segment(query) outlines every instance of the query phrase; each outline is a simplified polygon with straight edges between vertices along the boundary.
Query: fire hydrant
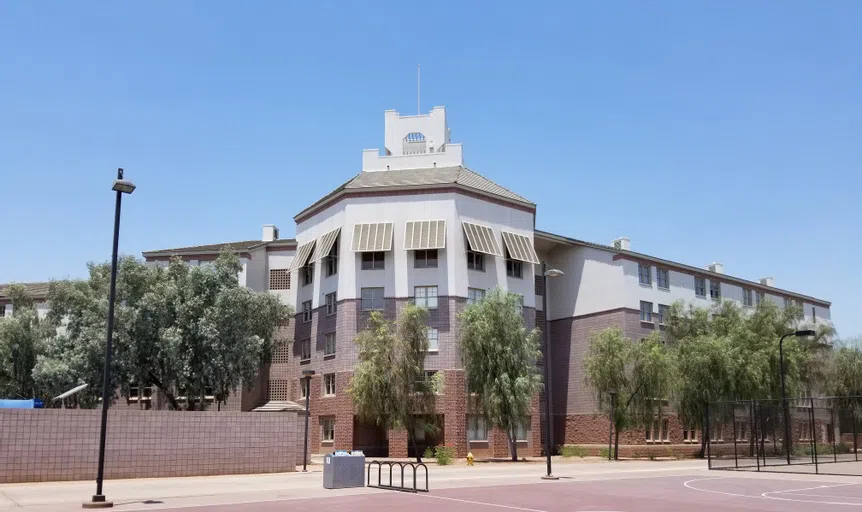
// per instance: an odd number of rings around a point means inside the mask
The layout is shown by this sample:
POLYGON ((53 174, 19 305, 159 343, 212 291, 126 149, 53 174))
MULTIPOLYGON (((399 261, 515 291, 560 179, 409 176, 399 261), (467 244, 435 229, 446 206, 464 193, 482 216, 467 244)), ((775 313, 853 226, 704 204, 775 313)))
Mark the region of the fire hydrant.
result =
POLYGON ((472 452, 468 452, 467 457, 467 465, 469 466, 473 466, 474 458, 472 452))

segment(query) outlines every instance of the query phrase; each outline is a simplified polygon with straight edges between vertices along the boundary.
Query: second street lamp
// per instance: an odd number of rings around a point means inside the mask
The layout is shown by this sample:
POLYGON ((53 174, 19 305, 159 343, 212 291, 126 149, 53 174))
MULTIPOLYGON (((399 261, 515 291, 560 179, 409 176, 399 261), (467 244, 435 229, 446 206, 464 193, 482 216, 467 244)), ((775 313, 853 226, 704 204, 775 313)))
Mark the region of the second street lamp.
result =
POLYGON ((306 398, 306 407, 305 413, 306 417, 305 422, 304 446, 303 461, 303 472, 307 472, 308 444, 309 423, 310 413, 310 386, 312 378, 315 373, 314 370, 303 370, 302 373, 304 382, 306 398))
POLYGON ((549 312, 547 296, 547 277, 558 277, 564 275, 563 271, 556 269, 548 269, 546 262, 542 262, 541 270, 542 272, 542 304, 544 315, 544 324, 542 328, 542 336, 544 348, 545 384, 545 407, 546 429, 546 441, 545 445, 547 472, 543 479, 554 480, 559 478, 552 475, 552 463, 551 459, 553 443, 552 410, 551 360, 551 350, 548 333, 549 329, 549 312))
POLYGON ((780 383, 781 387, 781 393, 784 422, 784 447, 786 454, 787 465, 791 465, 791 435, 789 407, 786 394, 785 379, 785 371, 783 353, 783 343, 786 338, 792 336, 801 337, 816 336, 815 330, 798 330, 786 334, 782 336, 779 342, 780 383))

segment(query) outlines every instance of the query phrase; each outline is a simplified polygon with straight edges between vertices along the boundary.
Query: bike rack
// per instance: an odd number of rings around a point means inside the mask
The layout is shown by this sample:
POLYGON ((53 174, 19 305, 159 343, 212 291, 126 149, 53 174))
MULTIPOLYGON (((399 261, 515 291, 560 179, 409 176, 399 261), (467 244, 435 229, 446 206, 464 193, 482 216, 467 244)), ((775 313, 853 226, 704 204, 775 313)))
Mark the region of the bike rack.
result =
POLYGON ((428 467, 423 463, 398 462, 386 461, 372 461, 368 463, 367 472, 367 487, 401 491, 406 492, 429 492, 428 467), (405 468, 412 468, 413 476, 413 484, 412 488, 404 485, 405 468), (420 468, 424 469, 425 475, 425 489, 418 488, 417 484, 418 480, 418 472, 420 468), (382 484, 382 469, 385 464, 389 469, 389 484, 382 484), (396 465, 400 468, 400 485, 395 485, 393 478, 393 470, 396 465), (371 478, 371 469, 375 464, 378 469, 377 475, 378 477, 376 485, 372 485, 371 478))

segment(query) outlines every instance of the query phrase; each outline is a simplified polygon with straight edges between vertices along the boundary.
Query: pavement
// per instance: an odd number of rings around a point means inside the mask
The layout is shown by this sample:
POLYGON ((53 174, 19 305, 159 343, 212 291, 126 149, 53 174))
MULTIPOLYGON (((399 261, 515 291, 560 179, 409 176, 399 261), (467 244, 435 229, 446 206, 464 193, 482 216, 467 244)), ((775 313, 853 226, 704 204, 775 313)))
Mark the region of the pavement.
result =
MULTIPOLYGON (((413 494, 369 488, 327 490, 322 488, 322 465, 312 465, 309 472, 254 475, 125 480, 107 480, 104 487, 107 498, 113 501, 117 510, 173 510, 197 507, 218 512, 250 511, 269 512, 297 509, 375 511, 385 510, 438 511, 442 506, 449 512, 500 512, 515 510, 531 512, 694 510, 705 512, 733 510, 801 512, 862 508, 862 481, 857 477, 801 475, 781 475, 707 470, 705 461, 628 461, 612 462, 587 458, 554 461, 554 474, 561 478, 556 481, 541 480, 546 465, 539 462, 478 464, 474 466, 429 466, 431 492, 413 494)), ((40 511, 81 510, 81 502, 89 500, 95 488, 94 481, 0 485, 0 511, 12 510, 40 511)))

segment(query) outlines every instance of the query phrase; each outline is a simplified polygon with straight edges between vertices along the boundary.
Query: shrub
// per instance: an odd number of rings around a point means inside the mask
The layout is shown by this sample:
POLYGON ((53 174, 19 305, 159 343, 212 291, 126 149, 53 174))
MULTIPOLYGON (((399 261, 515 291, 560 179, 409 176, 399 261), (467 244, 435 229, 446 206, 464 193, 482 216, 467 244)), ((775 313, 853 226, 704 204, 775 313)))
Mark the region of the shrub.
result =
POLYGON ((424 452, 422 456, 423 459, 429 459, 434 458, 434 452, 432 448, 431 447, 427 447, 424 452))
POLYGON ((610 454, 612 454, 612 449, 610 452, 608 448, 601 448, 599 451, 599 457, 606 459, 608 459, 610 454))
POLYGON ((578 457, 582 458, 588 455, 588 450, 584 447, 573 445, 564 445, 560 447, 560 455, 567 458, 572 457, 578 457))
POLYGON ((656 459, 656 455, 652 452, 649 452, 647 455, 648 459, 652 461, 653 461, 656 459))
MULTIPOLYGON (((805 443, 801 442, 793 447, 793 456, 811 456, 813 451, 810 443, 805 443)), ((816 452, 818 456, 825 455, 833 455, 833 448, 831 444, 824 444, 818 443, 816 446, 816 452)), ((846 444, 842 442, 835 445, 834 454, 845 454, 851 452, 851 448, 846 444)))
POLYGON ((437 446, 435 451, 437 463, 439 465, 447 465, 451 464, 454 458, 454 450, 452 447, 441 445, 442 446, 437 446))

